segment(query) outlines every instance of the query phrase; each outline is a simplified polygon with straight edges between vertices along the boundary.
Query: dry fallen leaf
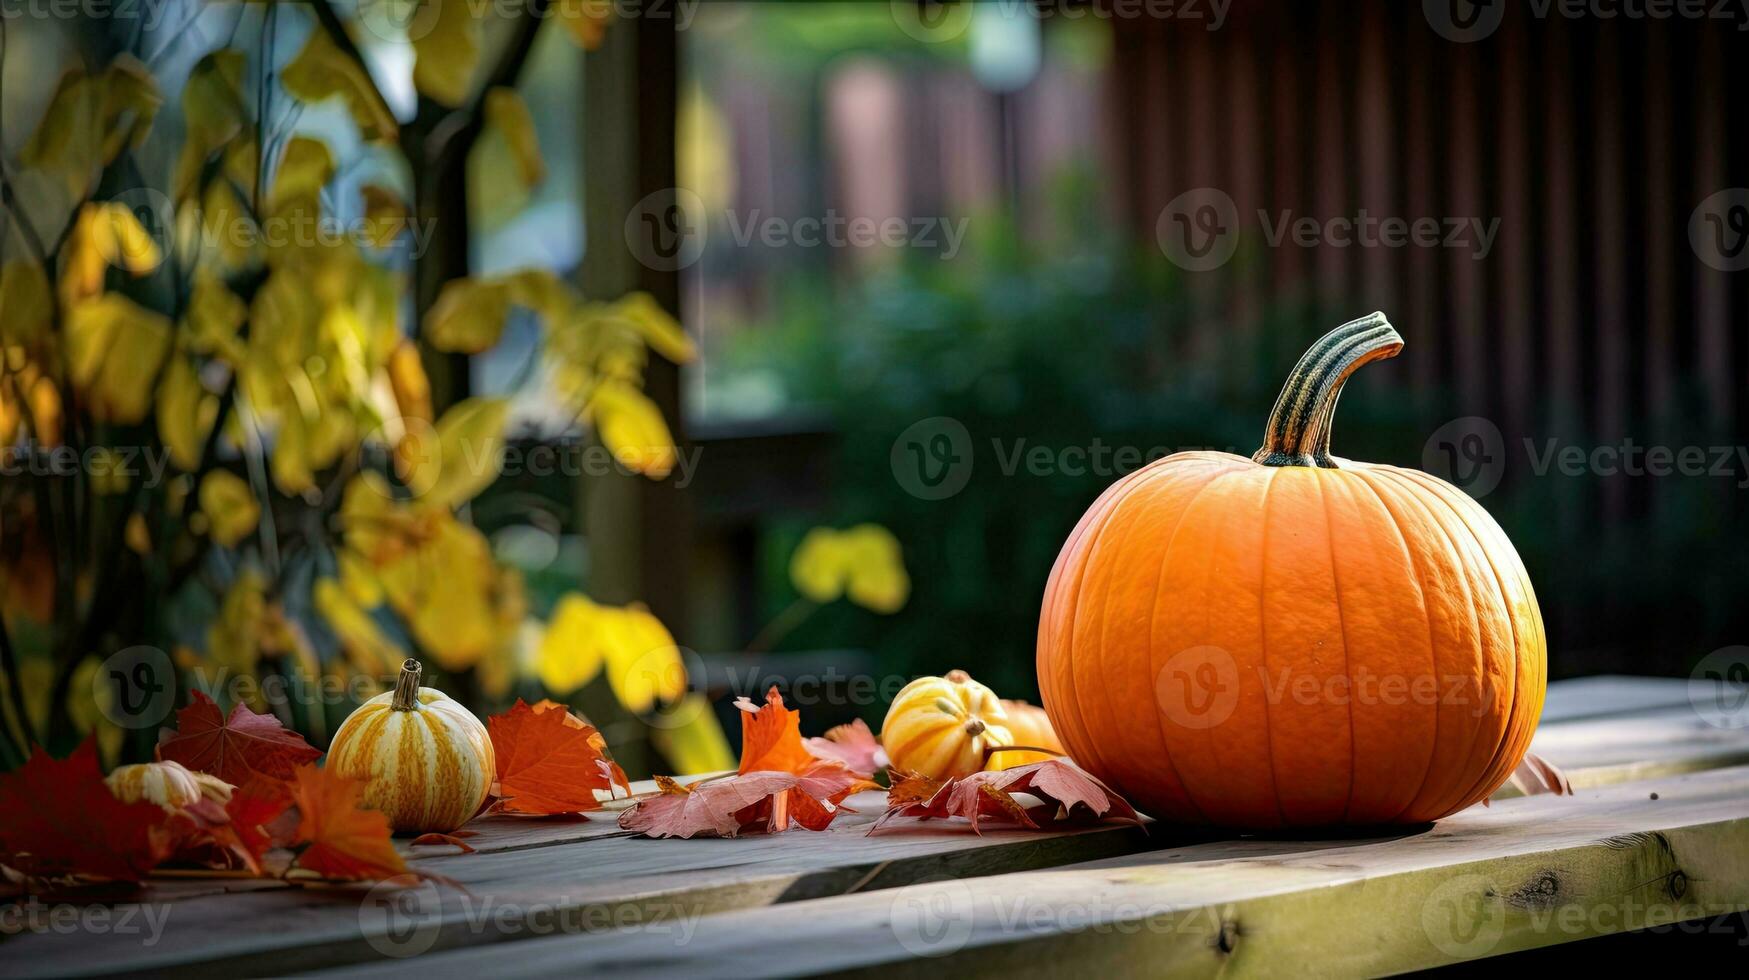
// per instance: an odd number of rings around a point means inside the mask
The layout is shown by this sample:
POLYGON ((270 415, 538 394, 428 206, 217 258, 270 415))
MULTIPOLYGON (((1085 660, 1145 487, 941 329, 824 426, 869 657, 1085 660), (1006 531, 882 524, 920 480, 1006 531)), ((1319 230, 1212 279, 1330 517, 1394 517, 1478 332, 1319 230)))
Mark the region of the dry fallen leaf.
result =
POLYGON ((1141 823, 1132 806, 1090 774, 1060 760, 1049 760, 1005 771, 982 771, 947 781, 924 800, 918 800, 927 783, 909 774, 891 772, 893 789, 889 794, 889 809, 870 829, 871 834, 898 817, 931 818, 963 817, 979 833, 981 821, 992 820, 1029 829, 1049 829, 1066 824, 1112 820, 1141 823), (1026 793, 1043 801, 1030 807, 1015 798, 1016 793, 1026 793))
POLYGON ((1533 753, 1527 753, 1509 778, 1511 784, 1526 796, 1548 793, 1559 795, 1572 795, 1574 791, 1570 782, 1562 770, 1533 753))
POLYGON ((291 844, 298 852, 294 866, 332 880, 379 880, 410 872, 392 843, 390 824, 383 812, 362 808, 363 781, 347 778, 322 767, 306 766, 296 770, 290 792, 299 816, 291 844))
POLYGON ((667 777, 657 777, 660 794, 637 803, 620 816, 620 827, 656 837, 690 837, 703 834, 728 837, 747 832, 780 833, 795 824, 814 831, 824 830, 843 809, 842 799, 874 784, 856 775, 840 761, 818 759, 808 751, 799 734, 799 712, 787 709, 775 687, 768 692, 765 705, 756 709, 746 697, 736 703, 743 711, 743 753, 738 773, 685 786, 667 777))
POLYGON ((872 778, 874 773, 886 767, 887 758, 879 742, 863 720, 857 719, 850 724, 837 726, 827 731, 824 737, 813 737, 805 740, 805 747, 817 758, 841 761, 852 771, 865 778, 872 778))
POLYGON ((38 746, 22 767, 0 775, 0 863, 34 879, 80 875, 137 882, 171 853, 177 835, 170 812, 152 802, 124 803, 116 799, 104 781, 93 738, 89 738, 66 759, 54 759, 38 746))
POLYGON ((164 731, 157 752, 159 759, 176 761, 192 770, 209 773, 239 788, 259 777, 285 782, 291 779, 296 768, 322 756, 297 733, 284 728, 275 716, 256 713, 238 703, 227 717, 221 714, 216 703, 204 693, 195 690, 190 704, 178 712, 176 732, 164 731))
POLYGON ((774 685, 768 692, 764 706, 755 706, 748 697, 738 698, 734 705, 742 711, 743 742, 739 773, 744 774, 755 771, 770 771, 796 773, 808 768, 816 759, 802 742, 799 725, 800 710, 787 709, 777 689, 774 685))
POLYGON ((616 786, 629 791, 628 779, 607 753, 605 740, 596 729, 570 714, 564 706, 545 700, 531 707, 519 699, 510 711, 489 717, 488 724, 497 764, 497 778, 491 793, 500 799, 498 810, 529 814, 569 813, 601 808, 594 790, 613 792, 616 786))

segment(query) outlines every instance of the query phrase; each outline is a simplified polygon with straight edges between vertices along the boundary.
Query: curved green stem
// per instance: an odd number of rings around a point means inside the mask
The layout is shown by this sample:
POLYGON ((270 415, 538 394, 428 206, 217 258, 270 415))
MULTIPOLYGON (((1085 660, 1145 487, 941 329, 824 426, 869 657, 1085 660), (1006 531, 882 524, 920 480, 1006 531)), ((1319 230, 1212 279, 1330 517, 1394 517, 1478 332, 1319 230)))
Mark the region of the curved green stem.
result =
POLYGON ((1338 467, 1330 453, 1330 433, 1335 407, 1345 381, 1363 364, 1397 355, 1404 342, 1382 313, 1374 313, 1336 328, 1315 343, 1297 363, 1282 390, 1271 413, 1263 445, 1252 457, 1258 463, 1273 466, 1297 466, 1338 467))

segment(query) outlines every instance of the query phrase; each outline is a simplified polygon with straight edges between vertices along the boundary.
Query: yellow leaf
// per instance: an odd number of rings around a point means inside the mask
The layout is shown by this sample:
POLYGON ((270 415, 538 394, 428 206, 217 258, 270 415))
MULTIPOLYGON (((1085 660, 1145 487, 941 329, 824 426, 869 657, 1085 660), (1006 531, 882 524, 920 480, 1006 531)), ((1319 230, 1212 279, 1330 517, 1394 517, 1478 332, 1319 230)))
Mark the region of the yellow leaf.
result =
MULTIPOLYGON (((283 68, 280 79, 287 92, 301 101, 312 103, 335 97, 343 99, 363 138, 368 141, 383 141, 395 139, 398 129, 392 113, 364 67, 340 50, 322 29, 316 29, 299 54, 283 68)), ((465 3, 457 0, 455 5, 465 7, 465 3)))
POLYGON ((697 357, 697 348, 675 318, 665 311, 648 292, 634 292, 607 307, 606 315, 627 322, 651 348, 671 362, 684 363, 697 357))
POLYGON ((42 267, 32 260, 15 259, 0 266, 0 341, 6 346, 19 346, 34 357, 49 340, 52 315, 52 302, 48 281, 42 267))
POLYGON ((233 547, 255 530, 261 516, 260 506, 247 482, 228 470, 213 470, 202 479, 199 489, 199 503, 201 511, 207 518, 210 537, 223 547, 233 547))
POLYGON ((849 566, 846 593, 851 601, 877 613, 890 614, 902 608, 908 599, 910 582, 902 560, 901 546, 895 536, 887 529, 875 524, 860 524, 845 532, 849 566))
POLYGON ((68 235, 62 258, 60 295, 63 306, 70 309, 81 301, 102 291, 105 273, 110 266, 120 267, 136 277, 151 272, 160 264, 162 257, 156 242, 126 205, 116 202, 88 203, 81 208, 68 235))
POLYGON ((177 202, 185 201, 193 192, 202 167, 210 156, 240 133, 245 113, 245 103, 242 89, 245 60, 244 52, 226 47, 203 56, 192 69, 183 89, 181 99, 186 136, 173 179, 172 189, 177 202))
POLYGON ((219 400, 204 389, 192 365, 184 356, 173 357, 157 392, 156 402, 159 433, 173 463, 184 471, 193 472, 199 467, 206 440, 216 417, 219 400))
POLYGON ((826 603, 847 595, 851 601, 877 612, 889 614, 903 607, 908 598, 910 583, 903 565, 900 545, 890 531, 876 524, 863 524, 844 531, 823 527, 811 529, 792 555, 790 573, 792 583, 802 596, 816 603, 826 603))
POLYGON ((410 340, 403 337, 392 351, 386 366, 386 370, 399 414, 403 420, 417 420, 429 423, 434 418, 429 381, 417 345, 410 340))
POLYGON ((469 398, 451 407, 437 423, 434 434, 437 441, 437 453, 424 452, 406 481, 421 504, 452 509, 471 499, 493 482, 501 472, 505 445, 504 431, 509 415, 509 402, 505 399, 469 398))
POLYGON ((413 39, 415 62, 413 81, 418 91, 444 106, 459 107, 465 102, 480 53, 480 26, 467 0, 422 0, 415 18, 430 16, 426 9, 433 5, 438 8, 427 33, 413 39))
POLYGON ((550 329, 563 324, 566 318, 577 306, 578 298, 575 290, 549 270, 540 268, 530 268, 511 273, 505 279, 513 302, 534 312, 544 320, 550 329))
POLYGON ((448 352, 479 353, 495 345, 501 335, 510 306, 510 290, 507 284, 499 280, 464 278, 446 283, 424 322, 425 336, 437 350, 448 352))
POLYGON ((517 165, 518 176, 524 187, 532 187, 544 179, 545 169, 533 120, 526 104, 515 89, 507 87, 495 87, 486 93, 484 100, 484 119, 487 130, 505 140, 517 165))
POLYGON ((323 577, 316 581, 312 591, 313 604, 338 638, 344 653, 358 671, 373 677, 389 677, 408 656, 405 648, 388 637, 373 617, 355 601, 347 588, 333 578, 323 577))
POLYGON ((145 65, 129 55, 123 55, 110 65, 103 75, 102 125, 104 136, 102 159, 106 164, 113 161, 124 148, 138 148, 144 141, 162 101, 154 79, 145 65))
POLYGON ((220 603, 219 611, 207 629, 207 657, 214 667, 223 668, 232 676, 253 678, 261 653, 261 635, 267 613, 265 586, 260 573, 245 566, 235 576, 220 603))
POLYGON ((170 345, 171 327, 168 318, 143 308, 124 296, 112 293, 76 305, 66 319, 70 374, 74 385, 82 392, 87 410, 98 420, 129 424, 141 422, 150 407, 152 382, 170 345))
POLYGON ((131 474, 126 460, 122 454, 106 447, 97 447, 91 451, 88 470, 92 491, 99 496, 112 496, 125 493, 131 483, 131 474))
POLYGON ((655 715, 651 721, 651 740, 677 776, 734 770, 737 766, 737 760, 707 699, 701 694, 688 694, 675 705, 655 715))
POLYGON ((835 528, 817 527, 807 532, 791 558, 789 571, 792 584, 803 597, 813 602, 822 604, 833 601, 843 595, 847 573, 847 563, 841 534, 835 528))
POLYGON ((136 512, 130 514, 125 527, 124 540, 130 550, 141 556, 149 556, 152 550, 149 530, 142 514, 136 512))
POLYGON ((392 244, 407 227, 408 209, 404 200, 394 190, 374 184, 364 184, 360 191, 364 204, 365 240, 375 248, 385 248, 392 244))
POLYGON ((102 132, 99 125, 104 89, 100 81, 79 70, 71 70, 63 75, 36 129, 20 152, 20 161, 24 166, 59 174, 71 198, 77 200, 85 197, 99 163, 102 149, 102 132))
POLYGON ((297 136, 289 141, 280 159, 269 195, 269 209, 277 212, 294 205, 314 204, 318 201, 319 193, 334 173, 334 164, 331 152, 325 142, 309 136, 297 136))
POLYGON ((678 646, 664 625, 643 606, 636 604, 613 611, 607 619, 605 654, 609 684, 619 702, 630 711, 640 714, 650 711, 659 702, 666 704, 679 699, 686 691, 686 676, 678 646))
POLYGON ((555 606, 539 645, 536 664, 538 677, 549 692, 558 697, 565 697, 593 680, 601 671, 605 661, 604 636, 605 611, 583 595, 573 592, 561 597, 555 606))
POLYGON ((27 166, 60 174, 72 198, 85 198, 97 168, 108 165, 125 148, 141 144, 161 102, 151 75, 137 60, 125 55, 95 77, 75 69, 63 75, 38 127, 20 153, 21 162, 27 166))
POLYGON ((190 351, 203 354, 221 354, 236 364, 242 360, 242 349, 236 338, 247 312, 244 302, 229 290, 218 278, 209 274, 198 274, 195 278, 185 316, 187 346, 190 351))
POLYGON ((602 442, 623 466, 654 479, 662 479, 670 473, 676 461, 676 452, 670 433, 658 407, 642 391, 621 382, 608 382, 597 386, 590 400, 589 412, 602 442))

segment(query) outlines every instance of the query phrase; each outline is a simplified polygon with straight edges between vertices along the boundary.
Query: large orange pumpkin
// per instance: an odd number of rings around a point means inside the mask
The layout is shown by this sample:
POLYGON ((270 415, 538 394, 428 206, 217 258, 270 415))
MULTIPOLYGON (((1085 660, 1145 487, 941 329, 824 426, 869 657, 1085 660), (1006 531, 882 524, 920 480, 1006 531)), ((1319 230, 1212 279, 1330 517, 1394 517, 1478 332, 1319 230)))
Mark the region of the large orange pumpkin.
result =
POLYGON ((1246 828, 1417 823, 1437 819, 1484 799, 1504 782, 1526 751, 1546 693, 1546 651, 1543 624, 1527 574, 1505 534, 1475 501, 1450 485, 1421 471, 1340 459, 1329 454, 1331 417, 1343 383, 1360 365, 1397 354, 1403 341, 1380 313, 1333 330, 1301 358, 1275 404, 1262 448, 1250 459, 1220 452, 1185 452, 1166 457, 1119 480, 1090 507, 1061 551, 1044 594, 1037 653, 1039 684, 1050 720, 1072 758, 1159 819, 1246 828))

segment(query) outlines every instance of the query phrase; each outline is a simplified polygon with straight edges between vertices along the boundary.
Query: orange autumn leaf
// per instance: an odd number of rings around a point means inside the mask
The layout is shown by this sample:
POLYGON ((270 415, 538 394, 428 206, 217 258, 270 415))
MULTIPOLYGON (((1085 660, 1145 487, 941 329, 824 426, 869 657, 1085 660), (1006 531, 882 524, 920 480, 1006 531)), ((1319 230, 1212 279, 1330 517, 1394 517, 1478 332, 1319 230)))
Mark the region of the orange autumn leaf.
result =
POLYGON ((261 777, 282 782, 289 780, 298 767, 320 758, 321 753, 307 743, 301 735, 285 728, 273 715, 257 714, 239 702, 226 717, 211 698, 198 690, 192 693, 191 703, 178 712, 175 732, 165 731, 157 751, 158 759, 178 762, 191 770, 209 773, 239 788, 261 777))
POLYGON ((853 793, 875 787, 840 761, 815 758, 800 737, 799 712, 786 708, 775 686, 768 692, 765 705, 757 708, 744 696, 735 703, 743 712, 743 752, 739 771, 735 775, 704 780, 686 787, 667 777, 656 777, 661 793, 637 803, 620 816, 620 827, 656 837, 735 836, 745 832, 778 833, 797 825, 812 831, 824 831, 844 808, 841 801, 853 793))
POLYGON ((800 773, 812 766, 818 759, 809 751, 800 734, 799 711, 786 708, 777 687, 769 688, 764 706, 755 706, 748 697, 738 698, 734 705, 742 711, 742 752, 738 773, 742 774, 757 771, 800 773))
POLYGON ((332 880, 378 880, 409 872, 403 860, 392 844, 389 820, 382 812, 362 807, 363 781, 351 779, 324 768, 305 766, 296 770, 289 792, 300 816, 291 843, 299 851, 294 866, 332 880))
POLYGON ((615 786, 630 789, 625 774, 609 756, 605 740, 595 728, 570 714, 564 706, 545 700, 531 707, 520 699, 509 711, 487 719, 497 765, 497 779, 492 789, 502 811, 530 814, 557 814, 597 809, 602 805, 595 795, 596 789, 613 793, 615 786))
POLYGON ((93 737, 88 739, 66 759, 54 759, 38 746, 21 768, 0 775, 0 863, 30 877, 59 877, 77 874, 124 881, 139 881, 170 854, 179 831, 171 827, 172 814, 152 802, 121 803, 104 782, 93 737))

